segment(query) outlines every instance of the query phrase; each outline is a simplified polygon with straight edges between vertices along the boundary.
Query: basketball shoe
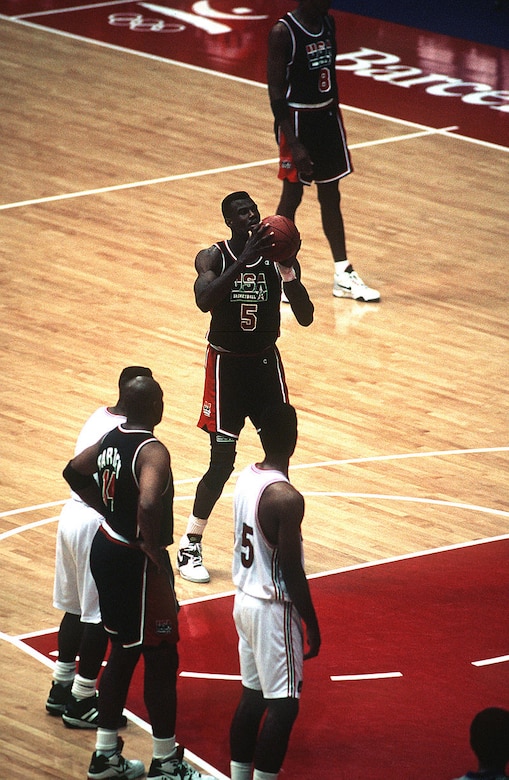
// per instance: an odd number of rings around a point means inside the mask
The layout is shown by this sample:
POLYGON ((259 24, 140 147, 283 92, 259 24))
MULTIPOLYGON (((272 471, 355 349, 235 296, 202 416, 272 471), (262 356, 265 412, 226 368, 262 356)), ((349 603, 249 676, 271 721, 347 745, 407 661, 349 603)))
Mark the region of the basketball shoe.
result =
POLYGON ((72 684, 65 686, 60 683, 53 681, 46 703, 46 709, 49 714, 55 716, 61 716, 65 710, 66 706, 69 702, 71 697, 71 692, 72 684))
POLYGON ((177 568, 181 576, 186 580, 196 583, 207 583, 210 579, 209 573, 203 564, 202 549, 202 545, 200 541, 189 541, 185 546, 180 548, 177 553, 177 568))
POLYGON ((117 780, 135 780, 145 775, 145 767, 142 761, 136 760, 127 760, 121 754, 123 746, 123 741, 119 736, 116 751, 112 756, 98 755, 94 751, 87 775, 88 780, 107 780, 110 778, 117 778, 117 780))
MULTIPOLYGON (((96 729, 98 725, 98 721, 99 713, 97 707, 97 700, 98 696, 97 692, 94 696, 79 700, 72 695, 62 714, 62 719, 64 723, 68 728, 91 729, 96 729)), ((119 728, 125 728, 127 724, 127 719, 125 715, 121 715, 119 723, 119 728)))
POLYGON ((204 775, 195 769, 183 759, 184 747, 178 746, 175 755, 164 759, 153 758, 146 780, 215 780, 211 775, 204 775))
POLYGON ((333 297, 346 298, 365 301, 363 302, 376 302, 380 301, 380 294, 378 290, 368 287, 359 276, 356 271, 352 270, 343 272, 339 274, 334 274, 333 297))

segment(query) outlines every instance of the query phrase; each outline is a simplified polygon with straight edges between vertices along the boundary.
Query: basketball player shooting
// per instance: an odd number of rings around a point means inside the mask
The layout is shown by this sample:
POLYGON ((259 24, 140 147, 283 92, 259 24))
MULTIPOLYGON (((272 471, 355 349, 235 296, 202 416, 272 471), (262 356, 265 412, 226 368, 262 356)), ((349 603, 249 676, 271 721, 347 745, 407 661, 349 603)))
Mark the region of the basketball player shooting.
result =
POLYGON ((300 267, 296 259, 289 268, 268 258, 277 243, 274 230, 260 223, 260 214, 256 204, 246 191, 232 192, 222 202, 223 219, 231 232, 231 239, 219 241, 199 252, 195 260, 197 276, 194 287, 196 304, 201 311, 210 313, 203 399, 198 426, 208 433, 210 440, 210 460, 208 469, 198 484, 193 507, 177 555, 177 568, 183 578, 195 583, 207 583, 210 577, 202 558, 202 537, 210 515, 234 467, 237 441, 247 417, 258 430, 262 411, 266 406, 289 401, 281 355, 276 345, 280 328, 280 307, 282 287, 299 325, 306 327, 313 322, 314 307, 300 278, 300 267))

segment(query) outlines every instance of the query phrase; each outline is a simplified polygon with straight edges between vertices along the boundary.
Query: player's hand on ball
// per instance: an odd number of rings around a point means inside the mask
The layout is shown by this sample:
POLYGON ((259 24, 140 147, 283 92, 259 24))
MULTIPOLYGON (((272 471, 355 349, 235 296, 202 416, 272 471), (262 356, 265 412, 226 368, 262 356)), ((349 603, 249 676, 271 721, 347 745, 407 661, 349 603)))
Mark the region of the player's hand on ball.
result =
POLYGON ((291 266, 293 263, 301 245, 301 240, 299 232, 293 221, 282 215, 272 215, 264 218, 261 223, 270 226, 273 236, 273 245, 270 251, 265 256, 275 262, 285 265, 291 266))
POLYGON ((263 223, 259 223, 253 227, 250 235, 247 241, 243 251, 238 259, 238 261, 244 264, 251 262, 260 256, 267 256, 273 251, 274 243, 274 236, 270 226, 263 223))

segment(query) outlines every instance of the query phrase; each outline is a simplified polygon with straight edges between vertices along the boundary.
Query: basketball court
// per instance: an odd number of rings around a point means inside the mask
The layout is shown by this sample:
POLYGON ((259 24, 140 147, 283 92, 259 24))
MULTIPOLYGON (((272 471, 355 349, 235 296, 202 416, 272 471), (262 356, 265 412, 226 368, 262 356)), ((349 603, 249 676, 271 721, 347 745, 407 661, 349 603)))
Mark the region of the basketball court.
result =
MULTIPOLYGON (((509 133, 508 51, 339 11, 334 11, 338 29, 338 79, 355 172, 342 186, 348 240, 361 276, 382 292, 382 303, 373 307, 331 298, 331 270, 312 191, 299 211, 304 279, 315 305, 315 324, 304 333, 284 310, 280 343, 292 400, 299 414, 299 441, 290 478, 306 498, 304 539, 307 569, 323 632, 321 656, 307 663, 301 709, 281 776, 303 780, 324 776, 342 780, 430 777, 448 780, 476 767, 467 742, 472 715, 486 706, 509 707, 507 440, 508 325, 507 200, 509 133)), ((194 254, 222 235, 219 201, 231 189, 249 189, 265 217, 277 204, 276 155, 265 83, 266 37, 273 22, 294 4, 262 0, 241 8, 226 0, 76 3, 69 0, 0 0, 0 32, 5 72, 1 85, 6 130, 0 187, 0 210, 4 228, 2 359, 3 376, 0 556, 4 587, 0 648, 3 669, 0 755, 10 778, 84 778, 95 734, 70 731, 44 713, 60 615, 51 606, 56 522, 67 491, 60 474, 83 421, 99 405, 112 402, 120 367, 134 362, 150 365, 165 390, 166 414, 158 434, 171 450, 176 484, 176 536, 182 532, 207 456, 207 442, 197 428, 207 322, 192 300, 194 254)), ((228 726, 240 692, 230 577, 231 501, 234 475, 210 522, 204 546, 212 582, 204 587, 177 580, 181 619, 178 737, 196 766, 220 779, 228 777, 228 726)), ((149 761, 150 739, 138 668, 130 695, 125 755, 149 761)), ((254 432, 246 426, 239 448, 237 470, 261 455, 254 432)))

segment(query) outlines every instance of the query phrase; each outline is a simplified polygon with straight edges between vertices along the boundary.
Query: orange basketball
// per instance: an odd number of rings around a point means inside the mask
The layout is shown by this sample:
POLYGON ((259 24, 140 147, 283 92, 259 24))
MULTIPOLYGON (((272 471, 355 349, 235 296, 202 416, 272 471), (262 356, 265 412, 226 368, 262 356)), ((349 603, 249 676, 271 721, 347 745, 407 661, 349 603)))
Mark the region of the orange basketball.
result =
POLYGON ((263 218, 262 223, 270 226, 274 234, 273 241, 275 245, 270 251, 265 253, 268 258, 283 265, 291 265, 291 262, 295 257, 300 247, 301 241, 299 232, 293 221, 282 215, 274 215, 263 218))

